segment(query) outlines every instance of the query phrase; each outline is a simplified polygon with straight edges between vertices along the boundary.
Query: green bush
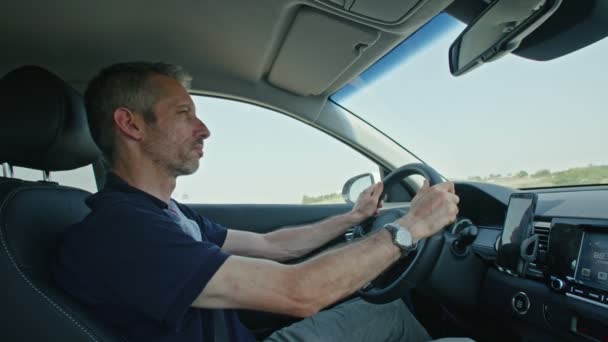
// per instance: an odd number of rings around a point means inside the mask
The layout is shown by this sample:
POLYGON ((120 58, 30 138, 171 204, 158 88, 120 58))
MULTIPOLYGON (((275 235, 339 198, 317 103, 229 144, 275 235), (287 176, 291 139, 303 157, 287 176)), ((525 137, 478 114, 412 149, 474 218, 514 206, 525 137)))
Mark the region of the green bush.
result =
POLYGON ((533 174, 532 177, 538 178, 541 177, 546 177, 551 175, 551 171, 547 169, 541 169, 533 174))

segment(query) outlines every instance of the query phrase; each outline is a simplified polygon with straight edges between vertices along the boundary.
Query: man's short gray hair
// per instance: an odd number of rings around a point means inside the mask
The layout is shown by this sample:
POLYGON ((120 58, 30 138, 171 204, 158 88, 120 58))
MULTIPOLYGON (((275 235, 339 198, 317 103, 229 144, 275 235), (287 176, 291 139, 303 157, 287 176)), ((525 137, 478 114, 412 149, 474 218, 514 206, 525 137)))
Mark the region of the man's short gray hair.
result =
POLYGON ((115 64, 103 69, 89 83, 85 92, 85 102, 90 130, 94 140, 102 151, 107 162, 111 165, 115 154, 114 139, 113 114, 116 109, 124 107, 134 112, 142 113, 145 121, 150 123, 156 122, 156 118, 152 108, 154 104, 158 99, 161 89, 149 82, 150 77, 154 75, 164 75, 179 81, 186 89, 190 88, 192 77, 182 66, 162 63, 130 62, 115 64))

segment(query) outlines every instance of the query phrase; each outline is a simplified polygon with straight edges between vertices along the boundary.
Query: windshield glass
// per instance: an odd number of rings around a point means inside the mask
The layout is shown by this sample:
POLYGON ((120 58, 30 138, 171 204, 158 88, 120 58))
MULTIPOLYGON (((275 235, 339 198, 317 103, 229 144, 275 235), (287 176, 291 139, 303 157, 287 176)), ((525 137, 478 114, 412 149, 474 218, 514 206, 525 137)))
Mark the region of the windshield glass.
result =
POLYGON ((451 180, 471 180, 495 183, 517 188, 608 183, 608 116, 605 110, 608 85, 608 38, 555 60, 538 62, 510 54, 494 62, 486 64, 460 77, 454 77, 449 73, 448 48, 466 26, 447 14, 441 14, 400 45, 356 79, 332 96, 332 100, 381 130, 451 180))

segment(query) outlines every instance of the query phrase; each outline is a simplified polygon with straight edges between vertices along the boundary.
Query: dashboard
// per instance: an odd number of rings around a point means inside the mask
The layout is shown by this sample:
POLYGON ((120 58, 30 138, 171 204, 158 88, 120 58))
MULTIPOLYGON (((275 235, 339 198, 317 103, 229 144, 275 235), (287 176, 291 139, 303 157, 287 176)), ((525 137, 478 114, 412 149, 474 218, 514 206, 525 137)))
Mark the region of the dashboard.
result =
POLYGON ((537 241, 530 259, 519 273, 508 272, 497 265, 497 259, 500 255, 503 230, 509 207, 509 200, 514 193, 519 195, 523 192, 495 185, 469 182, 456 184, 456 189, 461 199, 459 222, 469 221, 477 226, 478 234, 470 248, 476 256, 485 262, 486 267, 477 294, 479 314, 504 323, 509 322, 514 331, 519 331, 521 338, 532 340, 608 341, 608 186, 600 186, 529 190, 538 199, 533 211, 529 235, 537 241))

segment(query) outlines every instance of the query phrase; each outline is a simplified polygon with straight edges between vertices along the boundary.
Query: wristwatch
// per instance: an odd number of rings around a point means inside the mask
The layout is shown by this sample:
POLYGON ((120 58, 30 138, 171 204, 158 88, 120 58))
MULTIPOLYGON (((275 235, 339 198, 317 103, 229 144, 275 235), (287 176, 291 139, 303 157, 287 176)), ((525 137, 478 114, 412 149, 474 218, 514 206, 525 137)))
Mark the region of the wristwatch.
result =
POLYGON ((403 256, 413 251, 417 249, 417 240, 415 243, 412 235, 409 230, 402 226, 394 222, 387 224, 383 227, 391 233, 393 242, 401 251, 403 256))

